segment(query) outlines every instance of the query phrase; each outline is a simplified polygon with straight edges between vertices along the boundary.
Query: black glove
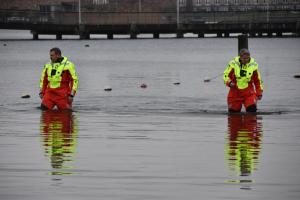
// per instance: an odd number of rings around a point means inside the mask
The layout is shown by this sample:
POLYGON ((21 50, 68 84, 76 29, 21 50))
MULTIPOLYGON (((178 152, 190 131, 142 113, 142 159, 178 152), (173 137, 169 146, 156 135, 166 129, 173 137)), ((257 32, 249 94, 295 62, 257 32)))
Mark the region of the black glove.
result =
POLYGON ((231 88, 235 87, 235 83, 231 81, 229 84, 230 89, 231 88))
POLYGON ((262 99, 262 95, 257 95, 257 99, 260 100, 262 99))
POLYGON ((72 104, 74 96, 70 94, 68 97, 70 103, 71 102, 72 104))

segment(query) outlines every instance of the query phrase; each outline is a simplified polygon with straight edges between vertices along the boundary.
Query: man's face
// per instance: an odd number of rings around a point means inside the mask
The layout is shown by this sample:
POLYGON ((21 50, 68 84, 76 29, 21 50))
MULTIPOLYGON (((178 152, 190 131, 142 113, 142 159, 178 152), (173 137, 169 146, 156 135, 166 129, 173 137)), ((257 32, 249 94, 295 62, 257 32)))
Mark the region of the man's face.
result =
POLYGON ((50 58, 52 62, 55 62, 59 59, 57 58, 61 58, 59 57, 61 56, 54 51, 50 51, 50 58))
POLYGON ((246 64, 250 62, 250 55, 245 53, 241 55, 240 58, 242 64, 246 64))

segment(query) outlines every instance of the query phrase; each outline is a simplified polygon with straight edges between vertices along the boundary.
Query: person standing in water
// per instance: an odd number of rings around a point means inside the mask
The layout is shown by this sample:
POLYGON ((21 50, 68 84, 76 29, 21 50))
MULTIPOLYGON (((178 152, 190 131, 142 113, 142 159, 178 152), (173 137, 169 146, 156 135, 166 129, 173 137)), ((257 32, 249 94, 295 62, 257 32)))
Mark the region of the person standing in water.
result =
POLYGON ((44 67, 41 75, 40 82, 40 90, 39 95, 42 100, 41 105, 42 110, 52 110, 55 106, 60 110, 72 110, 72 103, 78 87, 78 78, 76 74, 75 68, 73 63, 69 61, 67 57, 63 57, 59 48, 55 47, 50 50, 50 58, 51 62, 47 63, 44 67))
POLYGON ((250 53, 248 49, 241 49, 238 56, 231 60, 228 65, 224 72, 224 76, 223 77, 225 85, 230 88, 227 99, 229 113, 240 112, 242 108, 243 104, 247 112, 257 112, 257 100, 262 100, 263 88, 263 83, 261 79, 260 73, 258 69, 258 65, 252 57, 250 57, 250 53))

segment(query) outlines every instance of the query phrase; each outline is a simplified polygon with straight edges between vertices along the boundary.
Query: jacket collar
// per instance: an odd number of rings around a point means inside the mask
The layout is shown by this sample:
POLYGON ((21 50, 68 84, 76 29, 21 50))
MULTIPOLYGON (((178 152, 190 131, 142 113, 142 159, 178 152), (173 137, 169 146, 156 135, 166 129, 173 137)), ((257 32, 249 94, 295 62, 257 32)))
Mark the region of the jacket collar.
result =
MULTIPOLYGON (((242 65, 240 61, 240 56, 238 56, 234 58, 234 61, 240 65, 242 65)), ((250 61, 245 65, 249 65, 249 64, 254 62, 254 60, 251 56, 250 59, 250 61)))
POLYGON ((65 63, 67 61, 67 57, 65 57, 61 56, 63 57, 59 58, 57 62, 52 63, 52 64, 57 63, 65 63))

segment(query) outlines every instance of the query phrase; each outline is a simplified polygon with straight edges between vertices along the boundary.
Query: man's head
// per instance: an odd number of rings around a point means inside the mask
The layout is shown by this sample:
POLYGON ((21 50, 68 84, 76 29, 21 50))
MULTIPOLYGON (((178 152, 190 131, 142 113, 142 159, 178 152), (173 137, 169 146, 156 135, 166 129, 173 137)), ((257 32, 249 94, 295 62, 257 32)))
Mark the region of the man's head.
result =
POLYGON ((55 48, 50 49, 50 58, 52 62, 57 62, 59 58, 60 60, 61 56, 61 50, 59 48, 55 47, 55 48))
POLYGON ((250 54, 249 50, 244 48, 245 49, 241 49, 239 52, 240 60, 242 64, 246 64, 250 62, 250 54))

